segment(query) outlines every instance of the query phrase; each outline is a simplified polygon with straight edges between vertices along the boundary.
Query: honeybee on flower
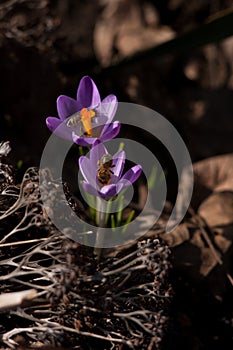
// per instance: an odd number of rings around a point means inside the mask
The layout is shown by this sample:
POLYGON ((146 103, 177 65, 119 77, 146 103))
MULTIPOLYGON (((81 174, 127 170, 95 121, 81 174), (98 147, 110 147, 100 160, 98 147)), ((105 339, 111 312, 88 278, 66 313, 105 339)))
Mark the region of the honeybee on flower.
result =
POLYGON ((91 119, 95 117, 96 117, 96 111, 87 109, 88 108, 83 108, 81 111, 74 114, 70 117, 68 118, 67 122, 67 126, 70 127, 74 127, 79 125, 79 123, 82 123, 82 126, 84 130, 84 135, 88 136, 92 136, 92 123, 91 119))
POLYGON ((108 185, 110 184, 111 176, 111 175, 115 173, 112 170, 113 167, 115 167, 115 165, 113 165, 113 159, 111 155, 109 154, 104 154, 98 162, 99 167, 97 173, 98 174, 97 176, 99 181, 103 186, 108 185))
POLYGON ((128 187, 134 183, 139 177, 141 175, 142 169, 141 165, 136 165, 131 168, 122 176, 126 156, 123 150, 118 151, 112 157, 108 152, 106 148, 103 144, 96 141, 90 151, 90 158, 82 155, 79 159, 79 167, 84 179, 82 185, 85 191, 91 194, 102 198, 108 200, 118 195, 123 189, 128 187))
POLYGON ((81 146, 88 146, 93 144, 97 139, 103 142, 113 138, 120 132, 120 124, 118 121, 112 122, 117 109, 117 99, 115 95, 109 95, 101 101, 99 92, 93 80, 89 77, 85 75, 81 80, 77 90, 77 98, 74 99, 64 95, 59 96, 57 100, 57 109, 59 118, 53 117, 48 117, 46 120, 47 127, 58 136, 74 142, 81 146))

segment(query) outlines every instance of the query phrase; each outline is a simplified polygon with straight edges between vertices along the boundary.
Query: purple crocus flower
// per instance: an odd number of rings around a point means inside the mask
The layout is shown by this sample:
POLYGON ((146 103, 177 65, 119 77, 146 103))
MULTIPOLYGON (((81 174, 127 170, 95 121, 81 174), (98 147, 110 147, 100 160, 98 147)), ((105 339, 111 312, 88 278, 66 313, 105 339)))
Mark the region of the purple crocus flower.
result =
POLYGON ((91 78, 85 75, 81 80, 77 90, 77 100, 64 95, 59 96, 57 100, 57 109, 59 118, 53 117, 48 117, 46 120, 47 127, 58 136, 73 141, 82 146, 88 146, 94 143, 97 139, 101 141, 106 141, 112 139, 119 133, 120 127, 120 123, 117 121, 111 123, 117 108, 117 99, 115 95, 109 95, 101 101, 99 92, 95 84, 91 78))
POLYGON ((142 167, 139 165, 135 165, 122 176, 122 174, 125 162, 125 152, 122 150, 118 151, 115 155, 111 156, 105 147, 102 143, 96 142, 90 151, 90 158, 83 156, 79 158, 79 164, 80 170, 84 178, 82 184, 85 191, 93 195, 98 196, 106 200, 108 200, 119 194, 121 190, 129 186, 137 180, 140 175, 142 171, 142 167))

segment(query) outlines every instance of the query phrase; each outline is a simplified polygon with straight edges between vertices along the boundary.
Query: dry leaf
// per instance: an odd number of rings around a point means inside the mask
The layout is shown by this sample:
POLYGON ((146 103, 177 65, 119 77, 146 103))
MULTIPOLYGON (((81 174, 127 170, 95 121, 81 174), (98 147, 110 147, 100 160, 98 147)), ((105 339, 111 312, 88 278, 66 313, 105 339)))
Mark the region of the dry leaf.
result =
POLYGON ((173 231, 163 234, 161 234, 161 237, 167 242, 170 247, 173 247, 179 245, 185 241, 189 240, 190 236, 189 230, 187 225, 186 223, 178 225, 173 231))
POLYGON ((105 7, 101 15, 97 20, 94 32, 94 47, 96 55, 101 63, 101 64, 105 66, 110 64, 116 55, 121 58, 132 54, 138 51, 144 50, 171 39, 175 36, 175 32, 169 27, 159 25, 158 18, 158 14, 154 6, 150 6, 135 0, 116 0, 114 1, 104 1, 105 7))
POLYGON ((200 268, 200 274, 204 276, 207 276, 212 270, 215 266, 216 266, 217 262, 210 248, 206 247, 203 247, 201 250, 201 258, 202 262, 200 268))
POLYGON ((193 165, 194 175, 194 188, 192 200, 191 204, 194 208, 198 208, 198 207, 211 193, 219 191, 233 191, 233 154, 226 154, 228 155, 223 155, 206 159, 196 163, 193 165))
POLYGON ((198 210, 198 214, 203 218, 209 227, 214 227, 227 226, 233 224, 233 191, 228 191, 224 192, 218 192, 214 193, 207 198, 203 202, 200 206, 198 210))

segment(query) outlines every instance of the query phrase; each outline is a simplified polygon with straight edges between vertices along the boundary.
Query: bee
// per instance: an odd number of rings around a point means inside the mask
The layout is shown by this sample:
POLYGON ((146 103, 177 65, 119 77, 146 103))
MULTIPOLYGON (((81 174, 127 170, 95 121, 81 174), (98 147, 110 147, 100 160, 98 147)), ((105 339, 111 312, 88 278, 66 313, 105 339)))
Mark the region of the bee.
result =
POLYGON ((100 183, 104 186, 109 185, 111 179, 111 175, 114 174, 112 170, 111 169, 116 166, 114 165, 113 164, 113 160, 111 155, 109 154, 104 154, 98 162, 99 168, 98 167, 97 177, 100 183))
POLYGON ((96 111, 91 109, 83 108, 81 111, 74 114, 68 118, 67 125, 69 127, 73 127, 77 126, 81 123, 84 130, 84 135, 92 137, 92 123, 91 119, 94 117, 96 117, 96 111))

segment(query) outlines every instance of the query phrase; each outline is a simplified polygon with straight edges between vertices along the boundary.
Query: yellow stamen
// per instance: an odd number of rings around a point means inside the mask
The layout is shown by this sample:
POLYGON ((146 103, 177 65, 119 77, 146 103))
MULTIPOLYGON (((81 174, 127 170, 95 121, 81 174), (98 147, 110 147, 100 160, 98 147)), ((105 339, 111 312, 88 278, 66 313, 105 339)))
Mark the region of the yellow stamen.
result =
POLYGON ((92 110, 88 110, 87 108, 83 108, 80 113, 81 113, 81 120, 83 124, 84 129, 88 136, 91 136, 92 134, 92 127, 91 118, 92 118, 97 114, 92 110))

